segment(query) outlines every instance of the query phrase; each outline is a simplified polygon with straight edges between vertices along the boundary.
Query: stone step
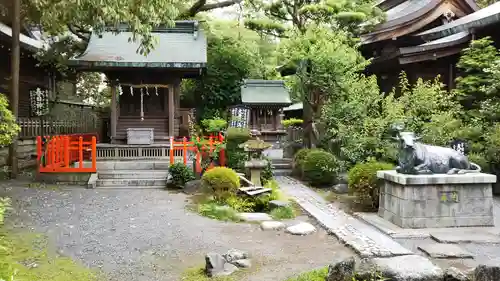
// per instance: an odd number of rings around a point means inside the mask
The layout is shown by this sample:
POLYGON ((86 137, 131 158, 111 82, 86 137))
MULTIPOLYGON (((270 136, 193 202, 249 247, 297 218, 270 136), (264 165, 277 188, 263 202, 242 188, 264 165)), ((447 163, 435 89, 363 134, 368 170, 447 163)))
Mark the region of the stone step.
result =
POLYGON ((290 169, 292 168, 292 164, 290 163, 272 163, 272 168, 275 169, 290 169))
POLYGON ((100 170, 98 173, 98 178, 101 179, 160 179, 158 180, 166 179, 168 175, 168 171, 160 170, 100 170))
POLYGON ((292 169, 276 169, 274 170, 273 171, 273 175, 276 176, 288 176, 292 174, 292 169))
POLYGON ((97 168, 98 172, 101 170, 168 170, 170 165, 170 161, 165 161, 161 160, 155 161, 142 160, 138 161, 97 161, 97 168))
POLYGON ((293 159, 289 158, 275 158, 270 161, 274 164, 286 163, 290 163, 290 165, 293 161, 293 159))
POLYGON ((164 185, 152 186, 133 186, 125 185, 123 186, 98 186, 95 188, 102 189, 165 189, 165 187, 164 185))
POLYGON ((130 187, 131 188, 144 188, 157 187, 161 186, 165 189, 167 180, 165 179, 99 179, 96 183, 96 187, 101 188, 101 187, 116 188, 130 187))

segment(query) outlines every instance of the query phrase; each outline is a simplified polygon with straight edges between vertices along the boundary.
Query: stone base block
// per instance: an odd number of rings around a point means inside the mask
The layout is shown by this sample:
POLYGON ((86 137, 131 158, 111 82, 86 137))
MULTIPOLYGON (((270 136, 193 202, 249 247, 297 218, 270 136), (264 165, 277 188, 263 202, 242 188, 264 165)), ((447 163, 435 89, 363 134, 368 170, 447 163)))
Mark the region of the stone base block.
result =
POLYGON ((455 227, 484 226, 494 226, 493 209, 492 184, 496 182, 496 176, 494 175, 480 173, 455 175, 438 174, 430 175, 408 175, 400 174, 395 171, 379 171, 376 176, 381 180, 379 200, 379 216, 403 228, 432 228, 455 227))

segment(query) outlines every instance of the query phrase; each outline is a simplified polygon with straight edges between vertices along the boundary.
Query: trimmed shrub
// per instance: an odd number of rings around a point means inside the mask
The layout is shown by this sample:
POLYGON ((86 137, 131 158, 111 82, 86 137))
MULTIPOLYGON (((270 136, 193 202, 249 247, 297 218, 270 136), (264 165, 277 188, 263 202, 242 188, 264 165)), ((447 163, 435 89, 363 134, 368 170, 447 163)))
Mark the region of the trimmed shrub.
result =
POLYGON ((349 170, 348 175, 348 181, 349 191, 357 196, 363 204, 373 208, 378 208, 379 204, 379 188, 377 184, 378 180, 376 175, 377 171, 384 170, 389 170, 394 169, 394 165, 389 163, 372 161, 364 163, 357 164, 349 170))
POLYGON ((333 183, 337 178, 340 167, 338 162, 334 155, 330 153, 323 150, 316 149, 308 152, 303 162, 303 173, 304 179, 310 182, 314 186, 320 186, 329 185, 333 183))
POLYGON ((205 172, 201 179, 203 187, 214 192, 214 196, 216 201, 223 203, 225 203, 227 198, 236 194, 237 190, 240 186, 240 181, 238 176, 236 172, 230 168, 222 167, 215 167, 205 172))
POLYGON ((303 176, 302 171, 303 173, 303 163, 307 155, 311 150, 312 149, 304 148, 299 150, 298 150, 296 154, 294 155, 293 164, 293 174, 296 176, 302 177, 303 176))
POLYGON ((169 173, 172 179, 172 185, 175 187, 179 188, 183 188, 184 186, 188 181, 195 180, 195 175, 192 169, 182 163, 173 163, 169 168, 169 173))
POLYGON ((265 159, 266 161, 266 165, 262 171, 261 172, 261 181, 263 185, 266 185, 268 181, 272 180, 273 178, 272 164, 270 159, 265 159))
POLYGON ((295 118, 291 118, 282 121, 283 126, 286 128, 293 126, 298 127, 302 126, 304 120, 295 118))
POLYGON ((217 133, 222 131, 226 128, 227 124, 227 121, 223 119, 219 118, 214 118, 212 119, 205 119, 201 121, 202 125, 204 129, 207 133, 217 133))

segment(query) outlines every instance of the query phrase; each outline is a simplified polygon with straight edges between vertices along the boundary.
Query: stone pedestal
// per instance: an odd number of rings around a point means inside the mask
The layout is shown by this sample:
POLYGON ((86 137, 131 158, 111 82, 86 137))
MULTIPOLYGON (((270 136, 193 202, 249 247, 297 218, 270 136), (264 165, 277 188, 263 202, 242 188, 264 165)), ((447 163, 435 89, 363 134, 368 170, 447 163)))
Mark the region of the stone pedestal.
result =
POLYGON ((496 176, 491 174, 475 173, 456 175, 437 174, 431 175, 408 175, 400 174, 395 171, 378 171, 377 176, 381 181, 380 185, 379 206, 378 215, 383 218, 403 228, 432 228, 455 227, 484 226, 494 226, 493 209, 492 186, 496 181, 496 176))
POLYGON ((256 186, 262 186, 260 178, 261 174, 261 172, 265 167, 267 163, 265 160, 251 159, 250 161, 246 161, 245 164, 245 168, 249 169, 250 177, 250 181, 256 186))

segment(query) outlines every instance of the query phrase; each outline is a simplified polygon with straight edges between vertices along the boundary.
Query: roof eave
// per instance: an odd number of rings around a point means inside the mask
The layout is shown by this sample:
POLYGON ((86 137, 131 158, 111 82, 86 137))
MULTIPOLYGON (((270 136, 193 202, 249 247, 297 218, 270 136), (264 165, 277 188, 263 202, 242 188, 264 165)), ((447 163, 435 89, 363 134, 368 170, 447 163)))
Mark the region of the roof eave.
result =
POLYGON ((427 52, 436 50, 455 46, 460 44, 469 42, 471 40, 471 36, 469 32, 467 32, 467 35, 463 37, 459 38, 455 40, 441 43, 433 44, 428 44, 433 42, 426 43, 429 45, 422 45, 411 47, 404 47, 399 49, 399 53, 402 55, 411 55, 416 53, 427 52))
POLYGON ((69 60, 68 65, 77 68, 155 68, 178 69, 201 69, 206 68, 207 63, 203 62, 126 62, 104 61, 88 61, 76 59, 72 59, 74 60, 69 60))

